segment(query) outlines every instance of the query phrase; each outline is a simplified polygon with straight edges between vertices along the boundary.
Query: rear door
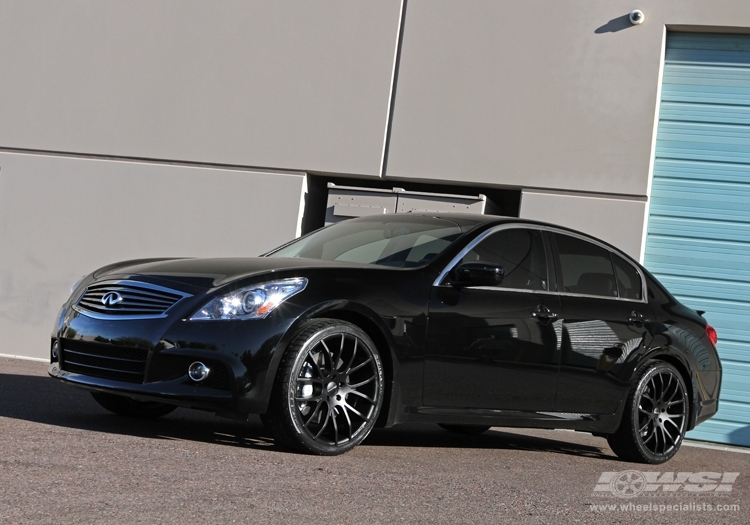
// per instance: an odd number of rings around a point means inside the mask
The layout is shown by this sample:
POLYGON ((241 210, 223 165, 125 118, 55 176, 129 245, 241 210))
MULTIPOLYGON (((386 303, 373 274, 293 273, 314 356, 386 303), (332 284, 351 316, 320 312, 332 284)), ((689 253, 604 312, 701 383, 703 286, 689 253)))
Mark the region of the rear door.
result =
POLYGON ((584 237, 550 231, 557 269, 557 279, 562 311, 561 365, 555 411, 592 414, 610 414, 615 412, 621 399, 627 394, 629 376, 623 368, 628 356, 650 340, 645 326, 652 313, 645 299, 645 281, 640 271, 635 265, 606 247, 595 243, 584 237))

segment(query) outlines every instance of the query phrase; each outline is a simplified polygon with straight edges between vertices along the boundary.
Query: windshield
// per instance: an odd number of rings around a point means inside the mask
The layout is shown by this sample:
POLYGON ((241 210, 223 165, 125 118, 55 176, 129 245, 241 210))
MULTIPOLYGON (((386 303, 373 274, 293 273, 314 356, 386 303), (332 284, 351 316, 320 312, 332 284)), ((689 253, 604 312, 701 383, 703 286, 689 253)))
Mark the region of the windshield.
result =
POLYGON ((428 263, 444 250, 463 232, 457 224, 450 220, 428 217, 411 218, 405 217, 389 216, 356 220, 347 220, 317 231, 267 255, 269 257, 304 258, 332 261, 338 261, 406 268, 420 266, 428 263))

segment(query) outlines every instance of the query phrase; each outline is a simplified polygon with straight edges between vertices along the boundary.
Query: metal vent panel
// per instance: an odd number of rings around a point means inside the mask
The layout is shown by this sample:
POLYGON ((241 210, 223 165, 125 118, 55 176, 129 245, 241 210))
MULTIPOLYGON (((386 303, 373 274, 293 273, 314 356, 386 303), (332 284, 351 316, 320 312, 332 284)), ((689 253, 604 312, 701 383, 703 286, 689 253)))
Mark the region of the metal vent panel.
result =
POLYGON ((123 280, 100 282, 90 285, 74 307, 78 311, 90 317, 101 319, 111 319, 128 320, 161 318, 166 317, 168 310, 182 299, 191 295, 186 293, 152 284, 136 281, 123 280))

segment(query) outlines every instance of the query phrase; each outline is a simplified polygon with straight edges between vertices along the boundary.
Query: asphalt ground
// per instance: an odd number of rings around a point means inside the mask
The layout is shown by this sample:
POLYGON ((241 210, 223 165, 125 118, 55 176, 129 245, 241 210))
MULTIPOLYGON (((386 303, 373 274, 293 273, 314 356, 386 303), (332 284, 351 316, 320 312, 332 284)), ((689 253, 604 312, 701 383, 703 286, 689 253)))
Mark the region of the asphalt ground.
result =
POLYGON ((652 466, 619 462, 602 438, 576 432, 495 428, 480 436, 457 436, 432 425, 404 425, 378 430, 352 452, 335 458, 300 455, 275 445, 257 418, 244 422, 224 419, 205 413, 181 409, 157 421, 134 420, 113 415, 98 406, 87 392, 48 378, 46 363, 0 358, 0 524, 27 523, 143 524, 282 523, 307 524, 388 523, 432 524, 489 523, 551 523, 750 524, 750 450, 722 450, 685 446, 666 465, 652 466), (650 479, 654 471, 662 482, 666 473, 740 472, 729 491, 715 492, 712 485, 692 484, 703 492, 690 492, 676 479, 671 493, 662 488, 625 498, 621 482, 614 491, 606 476, 621 481, 650 479), (599 492, 593 490, 604 474, 599 492))

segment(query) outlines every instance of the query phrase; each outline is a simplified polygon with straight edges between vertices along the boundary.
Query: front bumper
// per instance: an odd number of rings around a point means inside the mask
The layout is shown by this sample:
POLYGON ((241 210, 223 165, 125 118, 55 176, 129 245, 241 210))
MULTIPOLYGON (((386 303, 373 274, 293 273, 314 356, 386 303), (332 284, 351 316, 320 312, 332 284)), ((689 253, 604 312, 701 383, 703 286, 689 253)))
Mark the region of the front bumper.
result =
POLYGON ((69 372, 61 369, 59 363, 55 362, 49 365, 48 372, 50 376, 89 390, 113 393, 123 395, 145 401, 156 401, 191 408, 216 411, 225 410, 232 410, 236 408, 236 397, 232 391, 218 389, 207 387, 199 387, 186 384, 182 378, 175 380, 152 383, 136 384, 69 372))
MULTIPOLYGON (((180 309, 163 318, 142 320, 106 320, 92 318, 72 308, 64 310, 52 339, 52 347, 57 343, 57 356, 50 350, 49 376, 86 389, 128 396, 136 399, 161 402, 186 407, 236 414, 262 413, 266 411, 274 376, 273 371, 280 358, 277 351, 287 343, 284 338, 297 316, 282 306, 265 319, 229 321, 188 321, 184 320, 198 307, 185 300, 180 309), (195 382, 188 375, 188 366, 197 361, 205 363, 211 371, 205 381, 195 382)), ((198 298, 196 304, 206 299, 198 298)))

